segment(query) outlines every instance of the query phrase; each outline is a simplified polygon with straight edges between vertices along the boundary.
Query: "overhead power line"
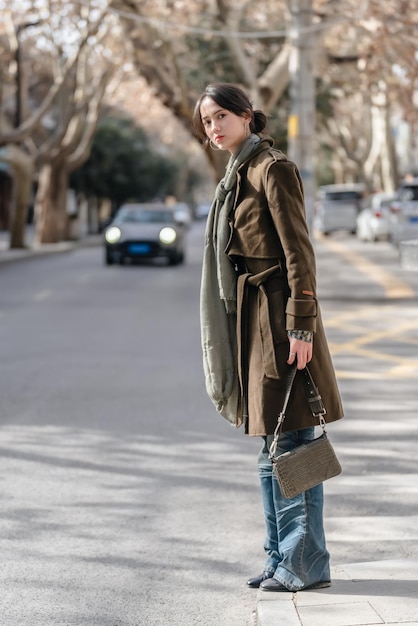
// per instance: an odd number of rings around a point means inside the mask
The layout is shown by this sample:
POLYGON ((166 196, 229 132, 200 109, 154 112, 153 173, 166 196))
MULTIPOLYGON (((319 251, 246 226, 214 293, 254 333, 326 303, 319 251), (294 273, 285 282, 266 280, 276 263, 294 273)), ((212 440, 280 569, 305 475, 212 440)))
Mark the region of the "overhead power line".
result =
MULTIPOLYGON (((108 6, 107 12, 115 14, 123 18, 141 23, 148 24, 155 28, 173 31, 178 31, 184 33, 223 38, 234 37, 244 39, 268 39, 285 37, 289 35, 289 29, 263 31, 259 30, 255 31, 236 31, 206 28, 189 25, 184 25, 156 18, 136 14, 131 12, 118 9, 114 7, 108 6)), ((321 31, 338 24, 344 23, 348 21, 352 22, 353 18, 344 17, 346 18, 337 18, 311 25, 306 28, 300 30, 300 35, 321 31)), ((78 4, 89 6, 82 0, 77 0, 78 4)), ((356 21, 362 20, 360 16, 356 21)))

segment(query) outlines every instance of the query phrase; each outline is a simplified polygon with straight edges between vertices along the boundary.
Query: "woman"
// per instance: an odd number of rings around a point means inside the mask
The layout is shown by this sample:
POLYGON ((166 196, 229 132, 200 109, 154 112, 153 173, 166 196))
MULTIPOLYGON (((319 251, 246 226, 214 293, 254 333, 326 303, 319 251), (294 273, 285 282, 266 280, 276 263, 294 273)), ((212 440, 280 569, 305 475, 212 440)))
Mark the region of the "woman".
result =
MULTIPOLYGON (((201 288, 201 326, 206 388, 218 411, 237 427, 243 424, 248 435, 263 437, 258 463, 266 528, 265 550, 267 557, 263 572, 247 582, 248 586, 266 591, 293 591, 330 585, 329 555, 326 548, 323 526, 323 489, 321 484, 292 499, 284 499, 272 470, 269 452, 280 408, 283 403, 289 366, 296 362, 299 370, 304 369, 307 363, 322 396, 327 412, 325 417, 328 422, 342 418, 341 401, 315 295, 316 286, 315 261, 306 223, 301 179, 296 166, 282 153, 274 149, 271 138, 261 135, 266 125, 266 117, 262 111, 254 110, 245 92, 233 85, 220 83, 208 86, 197 102, 194 114, 195 131, 200 139, 215 149, 225 150, 231 154, 223 180, 219 183, 207 221, 201 288)), ((280 454, 314 437, 314 419, 309 409, 301 375, 297 374, 276 453, 280 454)))

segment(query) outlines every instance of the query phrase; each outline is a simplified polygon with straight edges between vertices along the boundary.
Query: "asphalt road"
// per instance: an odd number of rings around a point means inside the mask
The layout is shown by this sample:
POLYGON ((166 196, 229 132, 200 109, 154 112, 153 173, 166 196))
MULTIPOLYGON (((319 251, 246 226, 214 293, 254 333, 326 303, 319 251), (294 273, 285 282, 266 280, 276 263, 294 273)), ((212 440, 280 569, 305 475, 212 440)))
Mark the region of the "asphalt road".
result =
MULTIPOLYGON (((101 248, 84 248, 54 256, 6 264, 0 267, 0 542, 1 564, 0 624, 4 626, 251 626, 254 622, 256 592, 245 589, 246 578, 259 572, 263 563, 263 525, 256 467, 259 442, 230 427, 214 410, 204 392, 198 324, 198 296, 204 223, 198 222, 190 232, 188 260, 183 267, 143 265, 105 267, 101 248)), ((388 243, 360 244, 352 236, 338 235, 316 241, 320 300, 346 409, 346 419, 328 428, 344 468, 343 475, 326 484, 326 528, 333 564, 418 556, 417 405, 418 355, 418 273, 401 271, 395 250, 388 243)))

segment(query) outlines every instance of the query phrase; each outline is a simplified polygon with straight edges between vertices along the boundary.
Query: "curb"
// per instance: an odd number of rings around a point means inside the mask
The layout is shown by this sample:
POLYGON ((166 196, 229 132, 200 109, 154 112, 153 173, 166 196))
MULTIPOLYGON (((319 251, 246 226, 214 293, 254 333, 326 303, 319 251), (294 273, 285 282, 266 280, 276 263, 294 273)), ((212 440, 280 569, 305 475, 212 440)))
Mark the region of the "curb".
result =
POLYGON ((0 263, 5 263, 23 260, 31 258, 73 251, 75 246, 71 244, 63 243, 65 244, 50 244, 52 245, 44 244, 42 247, 36 248, 16 249, 0 250, 0 263))
POLYGON ((279 597, 276 597, 280 594, 266 594, 269 596, 265 598, 266 592, 259 591, 258 593, 256 610, 257 620, 256 622, 257 626, 302 626, 298 616, 294 602, 294 594, 290 592, 279 597), (262 598, 260 594, 264 594, 262 598))
POLYGON ((71 252, 78 248, 98 246, 102 244, 102 237, 99 235, 92 235, 91 237, 87 237, 76 241, 66 241, 53 244, 43 244, 37 247, 27 247, 23 249, 16 249, 0 248, 0 263, 6 263, 30 259, 31 258, 41 257, 49 255, 71 252))

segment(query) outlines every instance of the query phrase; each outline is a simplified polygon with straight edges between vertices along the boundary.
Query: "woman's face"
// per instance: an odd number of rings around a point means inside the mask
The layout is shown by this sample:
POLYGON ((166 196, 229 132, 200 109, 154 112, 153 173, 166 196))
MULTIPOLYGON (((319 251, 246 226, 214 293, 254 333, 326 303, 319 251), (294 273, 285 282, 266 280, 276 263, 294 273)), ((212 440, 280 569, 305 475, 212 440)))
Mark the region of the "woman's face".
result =
POLYGON ((210 97, 205 97, 202 102, 200 109, 200 113, 204 129, 209 140, 221 150, 228 150, 231 154, 235 153, 240 145, 250 133, 249 127, 250 119, 249 114, 238 115, 220 106, 210 97))

